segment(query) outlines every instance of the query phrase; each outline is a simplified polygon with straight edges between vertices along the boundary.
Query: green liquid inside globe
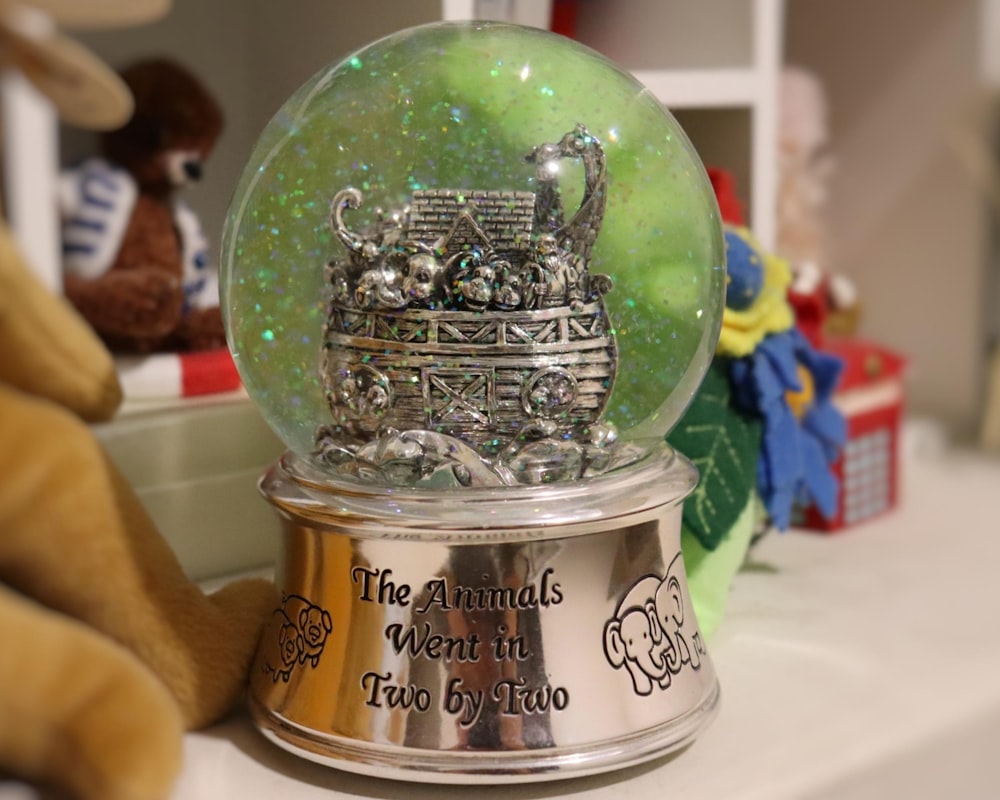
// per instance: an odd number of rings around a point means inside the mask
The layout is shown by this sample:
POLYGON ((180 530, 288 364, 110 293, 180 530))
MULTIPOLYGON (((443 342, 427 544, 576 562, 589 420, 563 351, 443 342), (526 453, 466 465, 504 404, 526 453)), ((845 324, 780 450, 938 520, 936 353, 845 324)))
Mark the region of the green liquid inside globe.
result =
MULTIPOLYGON (((724 302, 725 262, 719 214, 709 180, 687 137, 672 116, 633 78, 587 47, 545 32, 498 23, 438 23, 402 31, 376 42, 316 74, 289 99, 263 131, 239 183, 227 219, 221 265, 222 306, 231 347, 244 384, 268 422, 291 449, 303 453, 313 450, 317 429, 331 420, 319 367, 330 289, 324 278, 325 264, 346 254, 329 223, 331 198, 342 189, 355 186, 365 197, 360 209, 349 211, 352 228, 359 231, 376 221, 375 209, 402 209, 419 189, 538 191, 536 172, 524 155, 541 143, 554 142, 580 123, 600 141, 607 159, 606 213, 591 256, 590 272, 610 275, 615 285, 604 297, 620 360, 603 418, 617 426, 621 438, 662 438, 676 422, 699 385, 715 349, 724 302)), ((584 166, 566 159, 560 163, 559 187, 567 217, 577 208, 584 190, 584 166)))

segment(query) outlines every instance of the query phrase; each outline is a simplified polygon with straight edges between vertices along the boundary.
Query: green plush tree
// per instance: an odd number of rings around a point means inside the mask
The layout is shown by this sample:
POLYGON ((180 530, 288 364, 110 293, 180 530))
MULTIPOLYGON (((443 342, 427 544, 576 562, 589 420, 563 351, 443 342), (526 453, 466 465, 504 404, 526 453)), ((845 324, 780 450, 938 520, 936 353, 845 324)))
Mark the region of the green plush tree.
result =
POLYGON ((761 439, 760 420, 741 413, 732 406, 728 373, 729 359, 717 358, 711 366, 702 385, 681 420, 668 437, 669 443, 693 462, 700 471, 699 485, 683 507, 682 546, 692 599, 703 632, 709 636, 720 623, 731 579, 741 565, 750 541, 755 519, 754 496, 761 439))

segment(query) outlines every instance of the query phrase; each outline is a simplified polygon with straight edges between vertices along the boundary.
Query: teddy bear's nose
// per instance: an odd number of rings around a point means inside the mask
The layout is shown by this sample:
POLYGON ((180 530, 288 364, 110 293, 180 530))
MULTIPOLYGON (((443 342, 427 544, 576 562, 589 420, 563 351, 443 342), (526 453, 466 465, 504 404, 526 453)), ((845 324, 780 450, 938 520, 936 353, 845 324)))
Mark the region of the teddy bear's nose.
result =
POLYGON ((191 180, 197 181, 201 179, 203 174, 203 168, 200 161, 186 161, 183 165, 184 174, 191 180))

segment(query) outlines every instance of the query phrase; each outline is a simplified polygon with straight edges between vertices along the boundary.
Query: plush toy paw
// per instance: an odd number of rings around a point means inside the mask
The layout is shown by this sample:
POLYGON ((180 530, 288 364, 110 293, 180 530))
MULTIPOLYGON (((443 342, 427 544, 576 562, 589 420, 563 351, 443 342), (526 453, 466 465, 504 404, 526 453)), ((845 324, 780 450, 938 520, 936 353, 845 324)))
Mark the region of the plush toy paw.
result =
POLYGON ((198 680, 193 684, 186 680, 171 686, 188 729, 199 729, 223 717, 242 697, 263 623, 280 603, 272 582, 261 579, 246 579, 230 583, 207 597, 207 604, 212 608, 203 608, 199 619, 195 619, 183 639, 188 643, 188 658, 198 680), (195 630, 196 626, 205 626, 206 630, 195 630))
POLYGON ((0 384, 9 384, 26 393, 50 399, 89 421, 107 420, 120 404, 122 396, 112 358, 94 337, 86 322, 70 308, 55 302, 52 294, 30 276, 6 226, 0 221, 0 338, 5 352, 0 359, 0 384))
POLYGON ((200 309, 191 309, 185 314, 172 337, 176 342, 176 350, 208 350, 226 346, 226 337, 219 306, 200 309))
POLYGON ((271 585, 265 581, 240 581, 209 598, 187 578, 172 550, 160 535, 137 497, 82 422, 61 407, 0 387, 0 449, 15 467, 4 483, 0 495, 0 580, 51 608, 72 616, 127 647, 165 683, 180 705, 187 728, 198 728, 222 717, 240 696, 262 623, 276 603, 271 585))
POLYGON ((0 661, 0 724, 0 766, 31 780, 55 786, 81 800, 158 800, 166 797, 180 766, 182 721, 177 706, 161 682, 130 653, 77 622, 42 607, 0 585, 0 628, 12 649, 0 661))
POLYGON ((179 276, 155 268, 113 271, 94 281, 85 280, 73 275, 66 275, 64 289, 67 296, 109 345, 121 343, 138 352, 149 352, 160 347, 182 319, 183 290, 179 276))

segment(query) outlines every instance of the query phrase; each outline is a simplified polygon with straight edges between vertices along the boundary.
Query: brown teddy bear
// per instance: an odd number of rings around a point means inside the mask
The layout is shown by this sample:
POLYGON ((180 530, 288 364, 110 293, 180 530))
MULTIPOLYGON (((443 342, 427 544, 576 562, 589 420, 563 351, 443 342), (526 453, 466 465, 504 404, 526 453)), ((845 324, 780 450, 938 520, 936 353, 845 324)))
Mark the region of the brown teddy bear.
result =
POLYGON ((61 189, 63 224, 63 258, 66 295, 113 351, 143 353, 161 350, 200 350, 224 346, 225 340, 218 303, 217 279, 210 267, 207 246, 194 213, 174 196, 180 188, 202 176, 203 166, 222 131, 222 111, 208 90, 188 70, 167 59, 154 59, 135 64, 121 74, 135 99, 135 113, 126 125, 101 136, 102 158, 89 159, 65 175, 61 189))
MULTIPOLYGON (((0 224, 0 445, 5 470, 0 480, 0 721, 0 772, 54 785, 82 800, 159 800, 167 795, 180 765, 182 730, 207 725, 227 712, 242 693, 261 624, 276 603, 270 582, 239 581, 208 597, 189 581, 133 492, 100 447, 84 420, 106 420, 117 408, 121 395, 110 354, 69 304, 34 281, 5 227, 0 224)), ((19 67, 56 102, 65 119, 95 127, 120 124, 131 109, 127 90, 113 74, 82 49, 46 28, 20 28, 0 0, 0 61, 19 67)), ((112 0, 75 0, 69 13, 110 12, 112 0)), ((151 7, 147 0, 128 0, 131 9, 151 7)))

